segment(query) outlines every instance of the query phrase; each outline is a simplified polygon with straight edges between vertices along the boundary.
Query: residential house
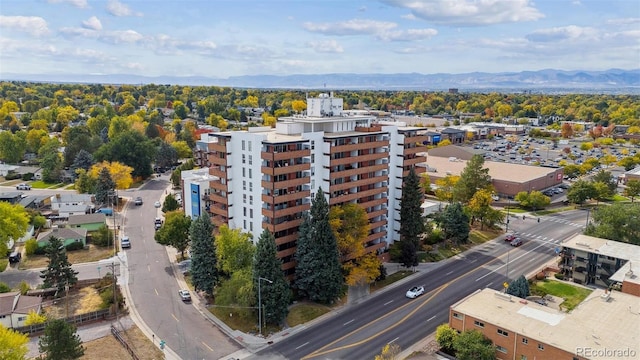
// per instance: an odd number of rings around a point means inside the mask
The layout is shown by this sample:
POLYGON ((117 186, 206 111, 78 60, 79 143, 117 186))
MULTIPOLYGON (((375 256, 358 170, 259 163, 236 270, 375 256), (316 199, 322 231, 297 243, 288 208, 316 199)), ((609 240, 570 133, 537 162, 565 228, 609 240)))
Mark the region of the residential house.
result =
POLYGON ((12 191, 10 192, 6 192, 0 193, 0 201, 8 202, 8 203, 12 204, 16 204, 20 202, 22 198, 23 193, 21 192, 16 191, 12 191))
POLYGON ((7 328, 15 328, 25 326, 25 322, 28 314, 33 311, 40 315, 42 308, 42 297, 34 296, 21 295, 20 292, 9 292, 7 293, 0 293, 0 324, 7 328))
POLYGON ((62 240, 64 247, 75 242, 82 242, 83 245, 86 246, 87 229, 79 228, 62 228, 54 227, 54 228, 46 232, 40 234, 37 239, 39 247, 43 247, 48 245, 50 238, 54 236, 62 240))
POLYGON ((75 215, 69 216, 67 223, 68 228, 76 229, 80 228, 82 229, 86 229, 88 232, 95 231, 106 225, 106 218, 105 214, 99 213, 95 213, 91 214, 75 215))
POLYGON ((93 208, 94 208, 92 195, 86 194, 63 193, 59 193, 51 197, 51 211, 59 217, 66 218, 73 215, 81 215, 91 213, 93 208))

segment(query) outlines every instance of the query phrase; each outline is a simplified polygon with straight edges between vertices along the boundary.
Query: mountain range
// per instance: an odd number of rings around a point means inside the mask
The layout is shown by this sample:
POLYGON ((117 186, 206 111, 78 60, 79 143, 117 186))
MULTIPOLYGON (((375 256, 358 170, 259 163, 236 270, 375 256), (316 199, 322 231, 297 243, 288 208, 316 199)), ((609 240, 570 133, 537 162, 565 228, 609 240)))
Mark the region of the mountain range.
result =
POLYGON ((199 76, 182 77, 178 76, 163 76, 153 77, 129 74, 92 74, 88 75, 66 74, 20 74, 0 73, 0 80, 65 83, 141 84, 169 84, 191 86, 223 86, 241 88, 284 89, 377 90, 444 90, 455 88, 461 91, 493 91, 508 90, 538 92, 555 92, 640 93, 640 69, 625 70, 619 69, 611 69, 603 71, 569 71, 546 69, 547 70, 495 73, 478 72, 455 74, 442 73, 434 74, 405 73, 389 74, 365 74, 345 73, 278 75, 256 75, 234 76, 226 78, 215 78, 199 76))

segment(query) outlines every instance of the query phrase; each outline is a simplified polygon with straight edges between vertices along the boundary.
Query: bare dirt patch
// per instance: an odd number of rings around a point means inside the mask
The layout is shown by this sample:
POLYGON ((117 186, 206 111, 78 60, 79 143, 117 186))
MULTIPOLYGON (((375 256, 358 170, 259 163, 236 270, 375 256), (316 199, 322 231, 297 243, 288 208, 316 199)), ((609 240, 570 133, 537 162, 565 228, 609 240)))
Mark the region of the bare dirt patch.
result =
MULTIPOLYGON (((112 257, 114 253, 112 247, 98 247, 90 243, 88 250, 80 250, 68 251, 67 254, 68 259, 71 264, 76 264, 88 262, 92 262, 112 257)), ((43 255, 30 255, 25 257, 24 257, 19 266, 20 269, 25 269, 44 268, 48 266, 49 259, 43 255)))
POLYGON ((69 316, 73 316, 96 311, 101 309, 102 301, 97 289, 93 288, 91 285, 77 290, 70 290, 69 293, 68 298, 62 297, 55 301, 55 304, 51 303, 51 305, 44 308, 45 314, 50 318, 63 318, 69 316))
MULTIPOLYGON (((90 359, 113 360, 127 359, 131 358, 129 354, 113 335, 110 335, 102 338, 84 343, 85 351, 85 355, 80 359, 90 359)), ((153 344, 136 325, 127 330, 120 333, 126 340, 129 345, 140 359, 151 360, 160 359, 164 358, 162 351, 159 349, 158 344, 153 344)))

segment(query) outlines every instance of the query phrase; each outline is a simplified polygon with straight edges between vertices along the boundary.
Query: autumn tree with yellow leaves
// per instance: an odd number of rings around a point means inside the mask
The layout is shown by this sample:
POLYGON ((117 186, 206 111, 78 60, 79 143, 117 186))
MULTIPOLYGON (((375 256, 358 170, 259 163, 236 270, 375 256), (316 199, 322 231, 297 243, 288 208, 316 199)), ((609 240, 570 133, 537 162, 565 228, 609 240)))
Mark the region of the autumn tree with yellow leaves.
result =
POLYGON ((89 176, 95 179, 98 179, 100 173, 103 168, 106 168, 115 184, 117 189, 128 189, 133 182, 132 174, 133 168, 129 166, 123 164, 119 162, 112 162, 104 161, 93 165, 89 171, 89 176))

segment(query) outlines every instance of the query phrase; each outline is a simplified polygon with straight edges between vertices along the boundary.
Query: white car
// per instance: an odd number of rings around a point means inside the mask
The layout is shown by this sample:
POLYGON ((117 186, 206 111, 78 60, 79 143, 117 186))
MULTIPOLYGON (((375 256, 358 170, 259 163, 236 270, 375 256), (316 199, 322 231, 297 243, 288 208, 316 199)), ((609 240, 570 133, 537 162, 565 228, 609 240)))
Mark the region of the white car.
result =
POLYGON ((31 185, 25 183, 21 183, 16 186, 17 191, 18 190, 31 190, 31 185))
POLYGON ((417 287, 413 287, 406 292, 406 297, 412 299, 413 299, 423 294, 424 294, 424 287, 422 286, 415 286, 417 287))
POLYGON ((191 300, 190 292, 189 291, 185 289, 182 289, 178 291, 180 298, 185 302, 190 302, 191 300))
POLYGON ((154 205, 156 208, 160 208, 161 207, 161 203, 158 201, 157 200, 154 204, 154 205))

